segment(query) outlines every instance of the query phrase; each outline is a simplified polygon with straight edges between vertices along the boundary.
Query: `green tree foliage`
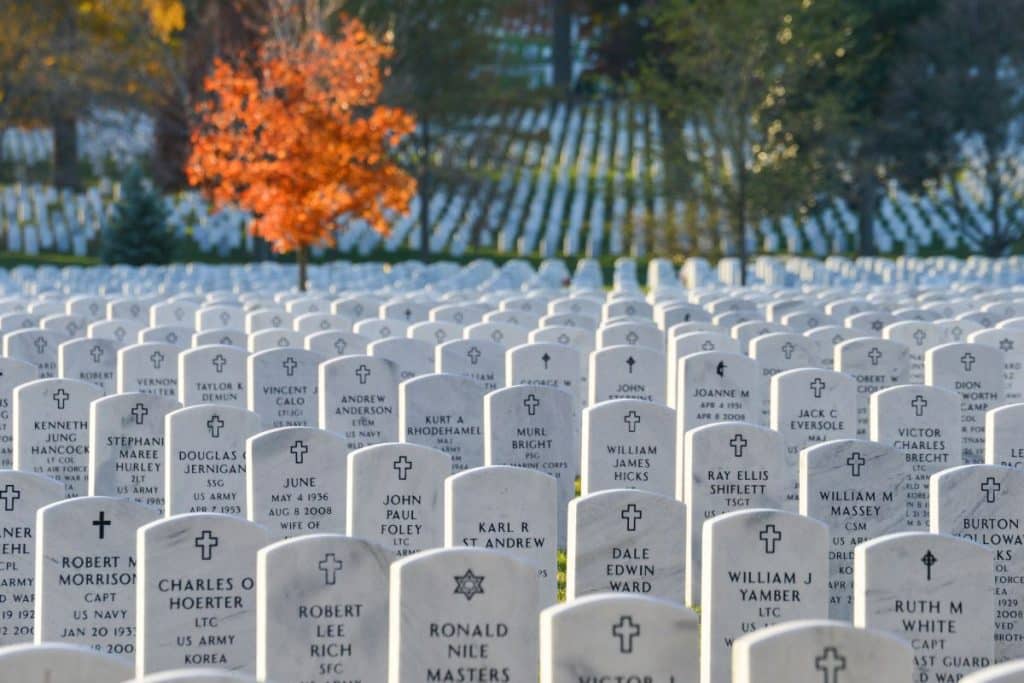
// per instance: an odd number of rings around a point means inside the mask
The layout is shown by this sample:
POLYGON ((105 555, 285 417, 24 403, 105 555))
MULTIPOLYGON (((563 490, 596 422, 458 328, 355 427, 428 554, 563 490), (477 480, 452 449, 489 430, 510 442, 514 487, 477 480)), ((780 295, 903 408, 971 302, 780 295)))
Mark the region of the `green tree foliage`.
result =
POLYGON ((664 50, 643 76, 645 91, 681 130, 677 148, 662 150, 687 171, 676 191, 709 209, 709 223, 729 225, 731 237, 725 251, 746 260, 748 228, 755 222, 794 209, 810 197, 815 164, 811 150, 802 149, 798 141, 802 128, 829 126, 836 107, 827 96, 806 97, 800 90, 801 83, 817 81, 816 73, 828 68, 825 55, 838 55, 849 48, 850 26, 838 0, 665 0, 653 8, 655 39, 664 50), (799 111, 786 111, 789 98, 803 98, 807 103, 799 111))
POLYGON ((843 198, 857 216, 859 253, 867 255, 876 253, 873 230, 879 204, 884 196, 888 179, 901 174, 903 140, 906 132, 882 125, 883 113, 892 91, 894 74, 911 55, 914 49, 907 35, 913 26, 941 6, 941 0, 845 0, 842 4, 848 20, 842 30, 850 32, 843 53, 825 53, 826 69, 809 73, 801 89, 808 97, 790 99, 786 106, 797 112, 816 107, 818 99, 828 97, 837 109, 828 126, 806 128, 800 131, 799 141, 802 147, 822 150, 825 174, 816 188, 819 193, 833 193, 843 198))
POLYGON ((417 179, 420 204, 419 214, 421 253, 426 258, 431 227, 428 212, 430 201, 442 184, 473 184, 473 164, 460 164, 466 157, 487 158, 486 150, 497 142, 488 138, 472 118, 512 103, 524 104, 527 98, 511 52, 503 50, 499 34, 503 18, 514 5, 514 0, 346 0, 341 9, 360 18, 394 47, 395 53, 382 101, 402 108, 414 115, 419 126, 403 146, 403 164, 417 179), (473 149, 465 149, 464 142, 472 137, 473 149), (465 135, 472 128, 475 136, 465 135))
POLYGON ((1004 255, 1010 246, 1024 237, 1024 129, 1024 42, 1007 27, 1024 26, 1024 0, 946 0, 940 13, 924 18, 909 31, 909 57, 895 69, 880 127, 890 132, 893 155, 900 160, 897 176, 906 187, 928 190, 938 187, 944 191, 956 214, 961 233, 990 256, 1004 255))
POLYGON ((162 196, 146 182, 140 169, 133 167, 122 181, 121 197, 102 233, 102 260, 107 263, 138 265, 167 263, 173 258, 176 241, 167 224, 167 213, 162 196))

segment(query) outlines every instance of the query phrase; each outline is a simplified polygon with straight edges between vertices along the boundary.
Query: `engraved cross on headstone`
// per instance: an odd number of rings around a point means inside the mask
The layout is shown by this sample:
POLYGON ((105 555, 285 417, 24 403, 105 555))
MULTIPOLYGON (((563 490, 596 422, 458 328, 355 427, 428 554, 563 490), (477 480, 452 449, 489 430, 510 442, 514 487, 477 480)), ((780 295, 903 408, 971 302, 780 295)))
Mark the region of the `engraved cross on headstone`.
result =
POLYGON ((642 519, 643 515, 642 511, 638 508, 635 503, 630 503, 627 507, 622 510, 620 515, 622 519, 626 521, 627 525, 627 531, 636 531, 636 524, 638 520, 642 519))
POLYGON ((218 374, 222 373, 227 363, 226 358, 222 354, 218 354, 210 361, 218 374))
POLYGON ((149 411, 144 404, 140 402, 135 405, 131 411, 131 414, 134 419, 136 425, 142 425, 145 417, 147 416, 149 411))
POLYGON ((960 361, 963 366, 965 371, 971 371, 974 363, 977 361, 975 357, 972 353, 968 352, 961 356, 960 361))
POLYGON ((210 530, 206 529, 199 536, 194 539, 194 546, 201 549, 201 560, 208 561, 212 559, 213 549, 219 545, 219 540, 210 530))
POLYGON ((847 460, 846 463, 850 468, 852 477, 861 477, 861 469, 867 462, 860 452, 853 452, 847 460))
POLYGON ((997 481, 995 477, 990 476, 980 486, 981 491, 986 494, 986 502, 991 504, 996 501, 996 495, 1001 489, 1001 483, 997 481))
POLYGON ((359 380, 359 384, 365 385, 369 376, 372 374, 370 369, 364 364, 362 364, 356 369, 355 373, 359 380))
POLYGON ((822 394, 826 387, 826 383, 819 377, 817 377, 810 383, 809 387, 812 391, 815 398, 821 398, 822 394))
POLYGON ((212 438, 219 438, 221 429, 226 425, 219 415, 214 415, 207 421, 206 425, 212 438))
POLYGON ((524 398, 523 404, 527 409, 529 416, 536 416, 536 411, 540 404, 540 401, 534 394, 530 393, 525 400, 524 398))
POLYGON ((765 552, 768 554, 774 554, 776 550, 776 545, 782 538, 782 533, 778 530, 774 524, 769 524, 764 527, 759 534, 759 538, 765 545, 765 552))
POLYGON ((630 616, 622 616, 612 629, 612 636, 619 639, 620 654, 631 654, 633 651, 634 639, 640 636, 641 630, 639 625, 635 624, 630 616))
POLYGON ((912 400, 910 405, 915 409, 915 413, 917 417, 922 417, 924 412, 924 408, 928 406, 928 401, 921 395, 916 395, 914 399, 912 400))
POLYGON ((399 476, 399 480, 406 480, 407 478, 408 471, 412 469, 413 464, 404 454, 394 461, 393 465, 393 469, 397 471, 399 476))
POLYGON ((921 559, 921 561, 926 568, 926 581, 932 581, 932 568, 938 561, 936 557, 929 549, 921 559))
POLYGON ((98 538, 101 540, 105 539, 105 527, 109 526, 113 523, 105 518, 105 512, 101 510, 99 513, 98 519, 92 521, 92 525, 98 527, 98 538))
POLYGON ((290 452, 294 457, 296 464, 303 464, 304 460, 304 455, 308 453, 309 449, 308 445, 304 441, 298 440, 291 445, 290 452))
POLYGON ((815 669, 824 673, 822 683, 839 683, 838 672, 842 671, 846 669, 846 658, 840 655, 835 647, 826 647, 820 656, 815 658, 815 669))
POLYGON ((55 402, 59 410, 63 410, 65 408, 66 402, 70 399, 70 395, 66 392, 64 388, 61 388, 51 396, 55 402))
POLYGON ((2 502, 4 511, 9 512, 13 511, 14 509, 15 502, 21 498, 21 492, 12 484, 8 483, 0 492, 0 502, 2 502))
POLYGON ((343 561, 336 559, 335 553, 327 553, 324 557, 318 564, 318 568, 323 572, 325 585, 335 585, 337 572, 341 570, 343 566, 343 561))

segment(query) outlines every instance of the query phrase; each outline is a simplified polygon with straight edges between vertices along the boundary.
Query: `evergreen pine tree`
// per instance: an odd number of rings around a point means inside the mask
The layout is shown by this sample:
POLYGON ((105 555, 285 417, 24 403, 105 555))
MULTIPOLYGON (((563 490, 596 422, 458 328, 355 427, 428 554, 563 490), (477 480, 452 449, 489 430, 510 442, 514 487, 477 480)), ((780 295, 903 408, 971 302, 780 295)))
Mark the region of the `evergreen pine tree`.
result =
POLYGON ((134 265, 166 263, 172 259, 174 248, 174 238, 167 224, 167 212, 161 195, 145 183, 141 169, 132 166, 123 180, 121 197, 103 230, 102 243, 103 262, 134 265))

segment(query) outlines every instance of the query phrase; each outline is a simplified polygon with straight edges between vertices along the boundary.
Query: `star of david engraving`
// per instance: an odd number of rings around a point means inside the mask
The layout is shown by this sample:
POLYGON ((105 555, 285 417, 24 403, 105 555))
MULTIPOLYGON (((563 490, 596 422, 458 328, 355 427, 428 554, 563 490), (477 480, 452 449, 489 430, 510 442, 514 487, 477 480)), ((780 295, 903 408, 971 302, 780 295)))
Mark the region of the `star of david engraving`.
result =
POLYGON ((467 569, 464 575, 454 577, 456 585, 454 592, 455 595, 463 595, 467 601, 471 601, 476 595, 485 593, 483 586, 484 576, 477 576, 471 569, 467 569))

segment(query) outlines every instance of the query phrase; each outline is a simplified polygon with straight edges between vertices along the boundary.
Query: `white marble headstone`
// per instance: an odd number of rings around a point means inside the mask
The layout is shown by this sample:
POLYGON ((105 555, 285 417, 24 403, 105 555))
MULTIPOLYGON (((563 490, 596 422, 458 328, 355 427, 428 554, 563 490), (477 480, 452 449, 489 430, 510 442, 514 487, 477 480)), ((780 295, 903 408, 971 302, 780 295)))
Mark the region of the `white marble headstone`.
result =
POLYGON ((209 667, 254 672, 256 661, 256 554, 269 540, 266 530, 262 527, 234 516, 206 513, 193 513, 173 516, 141 527, 137 535, 137 602, 136 677, 167 669, 209 667))
POLYGON ((1024 500, 1024 471, 993 465, 966 465, 947 469, 931 477, 931 532, 965 538, 990 548, 995 555, 995 662, 1001 662, 1024 657, 1024 645, 1019 630, 1024 602, 1024 558, 1018 550, 1024 543, 1024 500))
POLYGON ((246 511, 246 440, 261 429, 259 416, 242 409, 218 404, 203 404, 175 410, 165 417, 165 452, 164 467, 165 512, 168 516, 191 512, 213 512, 244 516, 246 511))
POLYGON ((871 422, 870 440, 889 446, 902 455, 911 475, 907 483, 907 521, 910 528, 928 528, 928 483, 931 475, 946 468, 962 464, 960 422, 960 399, 953 391, 922 385, 902 385, 880 391, 872 395, 870 404, 871 422))
POLYGON ((162 514, 164 506, 165 416, 180 407, 174 400, 151 394, 129 393, 103 397, 93 402, 90 407, 89 496, 123 496, 152 507, 162 514))
POLYGON ((854 628, 848 622, 820 620, 797 620, 765 628, 739 638, 733 645, 733 682, 738 683, 850 683, 911 682, 913 673, 913 651, 907 642, 883 632, 854 628))
POLYGON ((21 683, 121 683, 131 678, 131 665, 122 658, 101 653, 87 647, 57 643, 48 643, 41 645, 13 645, 0 648, 0 671, 4 675, 2 680, 21 683))
POLYGON ((246 443, 247 519, 265 526, 272 538, 279 539, 319 532, 343 533, 345 529, 347 458, 343 440, 333 433, 309 427, 284 427, 262 432, 250 437, 246 443))
POLYGON ((157 510, 122 498, 91 496, 57 502, 40 509, 37 514, 37 529, 35 600, 35 641, 83 645, 131 661, 135 654, 136 586, 136 533, 139 527, 159 518, 157 510))
POLYGON ((64 499, 66 493, 62 483, 41 475, 10 470, 0 470, 0 555, 3 559, 0 567, 0 646, 33 641, 34 607, 34 583, 38 509, 64 499))
POLYGON ((399 433, 398 367, 390 360, 359 355, 338 358, 322 363, 319 369, 319 394, 318 398, 319 426, 343 437, 347 451, 381 443, 398 441, 399 433))
POLYGON ((830 535, 829 556, 830 618, 849 621, 852 616, 853 592, 853 552, 856 545, 872 538, 907 529, 907 483, 911 470, 899 453, 890 447, 873 442, 850 439, 841 439, 814 445, 802 450, 799 463, 800 485, 800 513, 828 525, 830 535))
POLYGON ((445 547, 467 546, 502 551, 513 555, 535 567, 540 585, 540 598, 543 605, 555 604, 557 597, 558 511, 557 481, 542 472, 519 467, 489 466, 473 469, 450 476, 445 480, 445 547))
POLYGON ((414 444, 386 443, 359 449, 348 454, 347 535, 360 537, 378 543, 399 557, 443 545, 444 518, 443 513, 444 480, 451 474, 451 460, 446 454, 431 448, 414 444))
POLYGON ((676 411, 664 405, 633 399, 617 399, 593 405, 583 411, 581 458, 581 495, 616 488, 635 488, 670 496, 674 494, 676 475, 676 411))
POLYGON ((951 536, 918 532, 907 532, 884 536, 856 546, 854 562, 854 626, 890 632, 910 642, 914 648, 916 671, 914 680, 923 683, 956 680, 968 673, 993 663, 994 647, 993 593, 994 589, 993 553, 984 546, 951 536))
POLYGON ((582 681, 617 681, 697 683, 699 619, 692 611, 674 602, 633 594, 603 594, 585 597, 543 610, 540 619, 540 683, 578 683, 582 681))
POLYGON ((569 505, 566 581, 566 599, 570 601, 585 595, 601 592, 620 592, 644 594, 681 603, 683 599, 685 560, 685 506, 672 498, 640 490, 612 489, 576 498, 569 505))
POLYGON ((408 681, 455 681, 473 676, 481 680, 533 681, 537 675, 539 595, 535 568, 504 553, 473 548, 453 548, 429 551, 397 561, 391 567, 389 638, 389 683, 404 683, 408 681))
POLYGON ((102 391, 94 385, 74 380, 60 379, 40 379, 21 385, 14 390, 13 433, 14 469, 47 475, 65 484, 67 497, 86 495, 88 484, 89 447, 89 412, 91 402, 102 396, 102 391))
POLYGON ((701 683, 729 683, 731 679, 731 648, 734 640, 757 629, 796 619, 826 618, 828 609, 828 532, 824 523, 802 516, 777 510, 752 509, 723 514, 706 522, 703 529, 701 659, 701 683))
POLYGON ((177 379, 178 401, 186 406, 208 403, 214 403, 242 408, 246 407, 247 394, 246 385, 246 364, 247 352, 237 347, 224 345, 207 345, 182 352, 178 357, 177 379))
POLYGON ((257 622, 256 673, 260 681, 312 681, 324 683, 341 680, 385 681, 387 668, 389 569, 393 557, 381 548, 364 540, 333 534, 313 534, 274 543, 260 550, 257 559, 257 622))
POLYGON ((446 453, 451 458, 453 471, 460 471, 484 465, 483 411, 484 387, 471 378, 460 375, 438 374, 426 374, 402 382, 399 386, 399 432, 401 441, 431 447, 446 453))

